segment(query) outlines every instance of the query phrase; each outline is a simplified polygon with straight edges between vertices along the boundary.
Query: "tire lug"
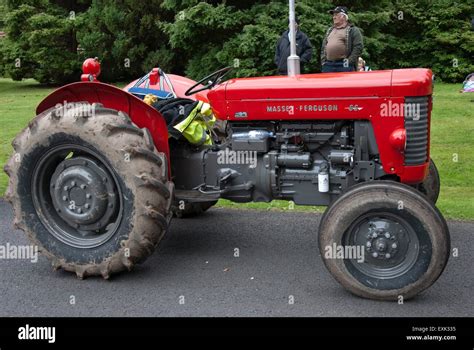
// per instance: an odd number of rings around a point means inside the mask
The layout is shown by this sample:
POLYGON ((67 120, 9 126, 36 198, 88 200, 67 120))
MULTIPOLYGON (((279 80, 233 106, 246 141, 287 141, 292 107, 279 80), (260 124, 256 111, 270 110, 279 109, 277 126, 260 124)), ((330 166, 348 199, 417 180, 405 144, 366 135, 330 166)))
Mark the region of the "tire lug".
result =
POLYGON ((370 248, 372 245, 372 243, 370 242, 368 242, 367 241, 366 246, 370 248))
POLYGON ((63 190, 66 191, 70 190, 69 189, 69 186, 64 186, 63 190))
POLYGON ((89 199, 91 198, 91 194, 86 194, 86 198, 89 199))
POLYGON ((79 187, 84 190, 85 188, 86 190, 86 185, 83 184, 79 187))
POLYGON ((84 207, 86 208, 84 209, 89 209, 90 207, 91 206, 87 203, 87 205, 86 203, 84 207))
POLYGON ((379 253, 376 252, 372 253, 372 256, 375 258, 379 257, 378 256, 378 254, 379 253))
POLYGON ((395 243, 393 243, 391 247, 394 249, 395 249, 399 246, 395 243))
POLYGON ((71 184, 72 187, 75 187, 76 186, 76 182, 74 181, 72 181, 71 184))
POLYGON ((64 196, 62 197, 63 201, 67 201, 68 200, 67 196, 64 196))
POLYGON ((388 259, 392 258, 391 257, 391 254, 387 253, 386 255, 385 253, 385 258, 388 259))
POLYGON ((387 232, 386 231, 385 236, 388 240, 390 238, 390 234, 387 232))

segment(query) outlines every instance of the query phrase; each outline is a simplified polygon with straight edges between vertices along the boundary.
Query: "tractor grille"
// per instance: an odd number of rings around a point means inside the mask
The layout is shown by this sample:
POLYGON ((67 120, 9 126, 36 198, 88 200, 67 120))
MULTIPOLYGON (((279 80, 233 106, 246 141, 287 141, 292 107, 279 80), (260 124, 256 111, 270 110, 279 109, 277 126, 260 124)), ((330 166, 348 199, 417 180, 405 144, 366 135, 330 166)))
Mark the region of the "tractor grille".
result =
POLYGON ((428 146, 429 110, 429 96, 425 96, 421 97, 405 97, 405 127, 407 136, 407 140, 405 152, 405 165, 419 165, 424 163, 427 161, 428 153, 428 146))

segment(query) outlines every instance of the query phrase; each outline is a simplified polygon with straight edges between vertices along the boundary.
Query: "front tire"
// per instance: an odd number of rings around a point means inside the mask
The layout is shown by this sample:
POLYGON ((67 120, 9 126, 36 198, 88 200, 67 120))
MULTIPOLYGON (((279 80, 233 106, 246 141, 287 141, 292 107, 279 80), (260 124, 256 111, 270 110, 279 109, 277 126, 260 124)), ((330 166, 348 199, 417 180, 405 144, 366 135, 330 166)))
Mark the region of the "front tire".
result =
POLYGON ((440 212, 422 195, 408 186, 390 181, 377 181, 354 186, 339 198, 326 210, 319 227, 319 249, 324 262, 330 273, 341 285, 354 294, 365 298, 381 300, 399 300, 400 296, 407 300, 431 286, 438 278, 446 266, 449 257, 450 243, 448 227, 440 212), (359 253, 358 256, 350 256, 346 252, 359 253), (331 254, 335 250, 342 254, 331 254))
POLYGON ((139 129, 126 114, 95 104, 80 103, 66 112, 53 108, 36 117, 12 142, 15 152, 4 169, 10 177, 6 198, 12 203, 15 217, 14 225, 24 231, 32 242, 52 261, 53 267, 73 272, 80 278, 96 275, 108 278, 115 273, 132 269, 135 264, 142 262, 152 253, 168 228, 173 187, 171 182, 167 181, 167 164, 164 154, 157 152, 148 129, 139 129))

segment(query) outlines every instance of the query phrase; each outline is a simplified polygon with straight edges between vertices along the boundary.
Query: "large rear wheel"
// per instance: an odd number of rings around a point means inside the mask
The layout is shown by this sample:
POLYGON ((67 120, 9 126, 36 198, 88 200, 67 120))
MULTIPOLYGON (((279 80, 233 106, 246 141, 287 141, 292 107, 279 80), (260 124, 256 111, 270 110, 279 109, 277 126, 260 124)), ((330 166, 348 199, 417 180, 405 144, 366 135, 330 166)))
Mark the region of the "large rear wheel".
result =
POLYGON ((450 245, 449 233, 446 222, 438 210, 425 197, 409 186, 390 181, 375 181, 355 186, 350 189, 333 203, 327 210, 321 221, 319 229, 319 243, 320 251, 326 266, 335 279, 351 292, 362 297, 381 300, 397 300, 401 297, 409 299, 431 286, 438 278, 446 266, 449 257, 450 245))
POLYGON ((53 108, 36 117, 13 141, 14 153, 4 170, 10 177, 6 198, 12 203, 15 215, 14 224, 25 232, 33 243, 51 260, 54 267, 74 272, 81 278, 92 275, 100 275, 107 279, 111 274, 130 269, 136 264, 142 262, 152 253, 168 227, 173 189, 172 183, 167 180, 167 164, 164 154, 157 152, 148 129, 141 129, 134 125, 126 114, 95 104, 80 103, 68 110, 53 108))

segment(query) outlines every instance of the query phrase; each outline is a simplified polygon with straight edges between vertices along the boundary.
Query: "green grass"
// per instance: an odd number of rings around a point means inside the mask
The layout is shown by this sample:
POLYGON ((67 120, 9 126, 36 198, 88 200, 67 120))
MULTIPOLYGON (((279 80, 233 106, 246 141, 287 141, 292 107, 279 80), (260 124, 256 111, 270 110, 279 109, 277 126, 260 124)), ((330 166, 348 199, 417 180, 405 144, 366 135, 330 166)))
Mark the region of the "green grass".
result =
POLYGON ((462 94, 458 92, 462 84, 437 84, 435 88, 431 138, 431 156, 439 169, 441 181, 441 193, 437 205, 446 217, 464 219, 474 219, 474 93, 468 93, 462 94))
MULTIPOLYGON (((460 84, 442 84, 438 83, 435 87, 431 137, 431 155, 438 167, 442 183, 440 198, 438 202, 438 206, 446 217, 454 219, 474 219, 474 101, 474 94, 459 94, 460 84)), ((5 163, 12 151, 10 143, 18 132, 34 117, 37 104, 54 89, 43 87, 31 80, 20 82, 14 82, 9 79, 0 79, 0 165, 5 163)), ((225 200, 220 200, 217 206, 267 210, 281 210, 324 211, 322 207, 295 206, 285 201, 274 201, 270 203, 258 203, 238 204, 225 200)), ((7 183, 7 176, 0 171, 0 194, 4 193, 7 183)))
POLYGON ((8 178, 3 171, 3 166, 12 152, 11 142, 19 131, 21 131, 35 115, 35 110, 38 103, 52 91, 52 88, 43 88, 33 80, 27 80, 20 82, 14 82, 9 79, 0 79, 0 176, 0 197, 5 191, 8 178))

